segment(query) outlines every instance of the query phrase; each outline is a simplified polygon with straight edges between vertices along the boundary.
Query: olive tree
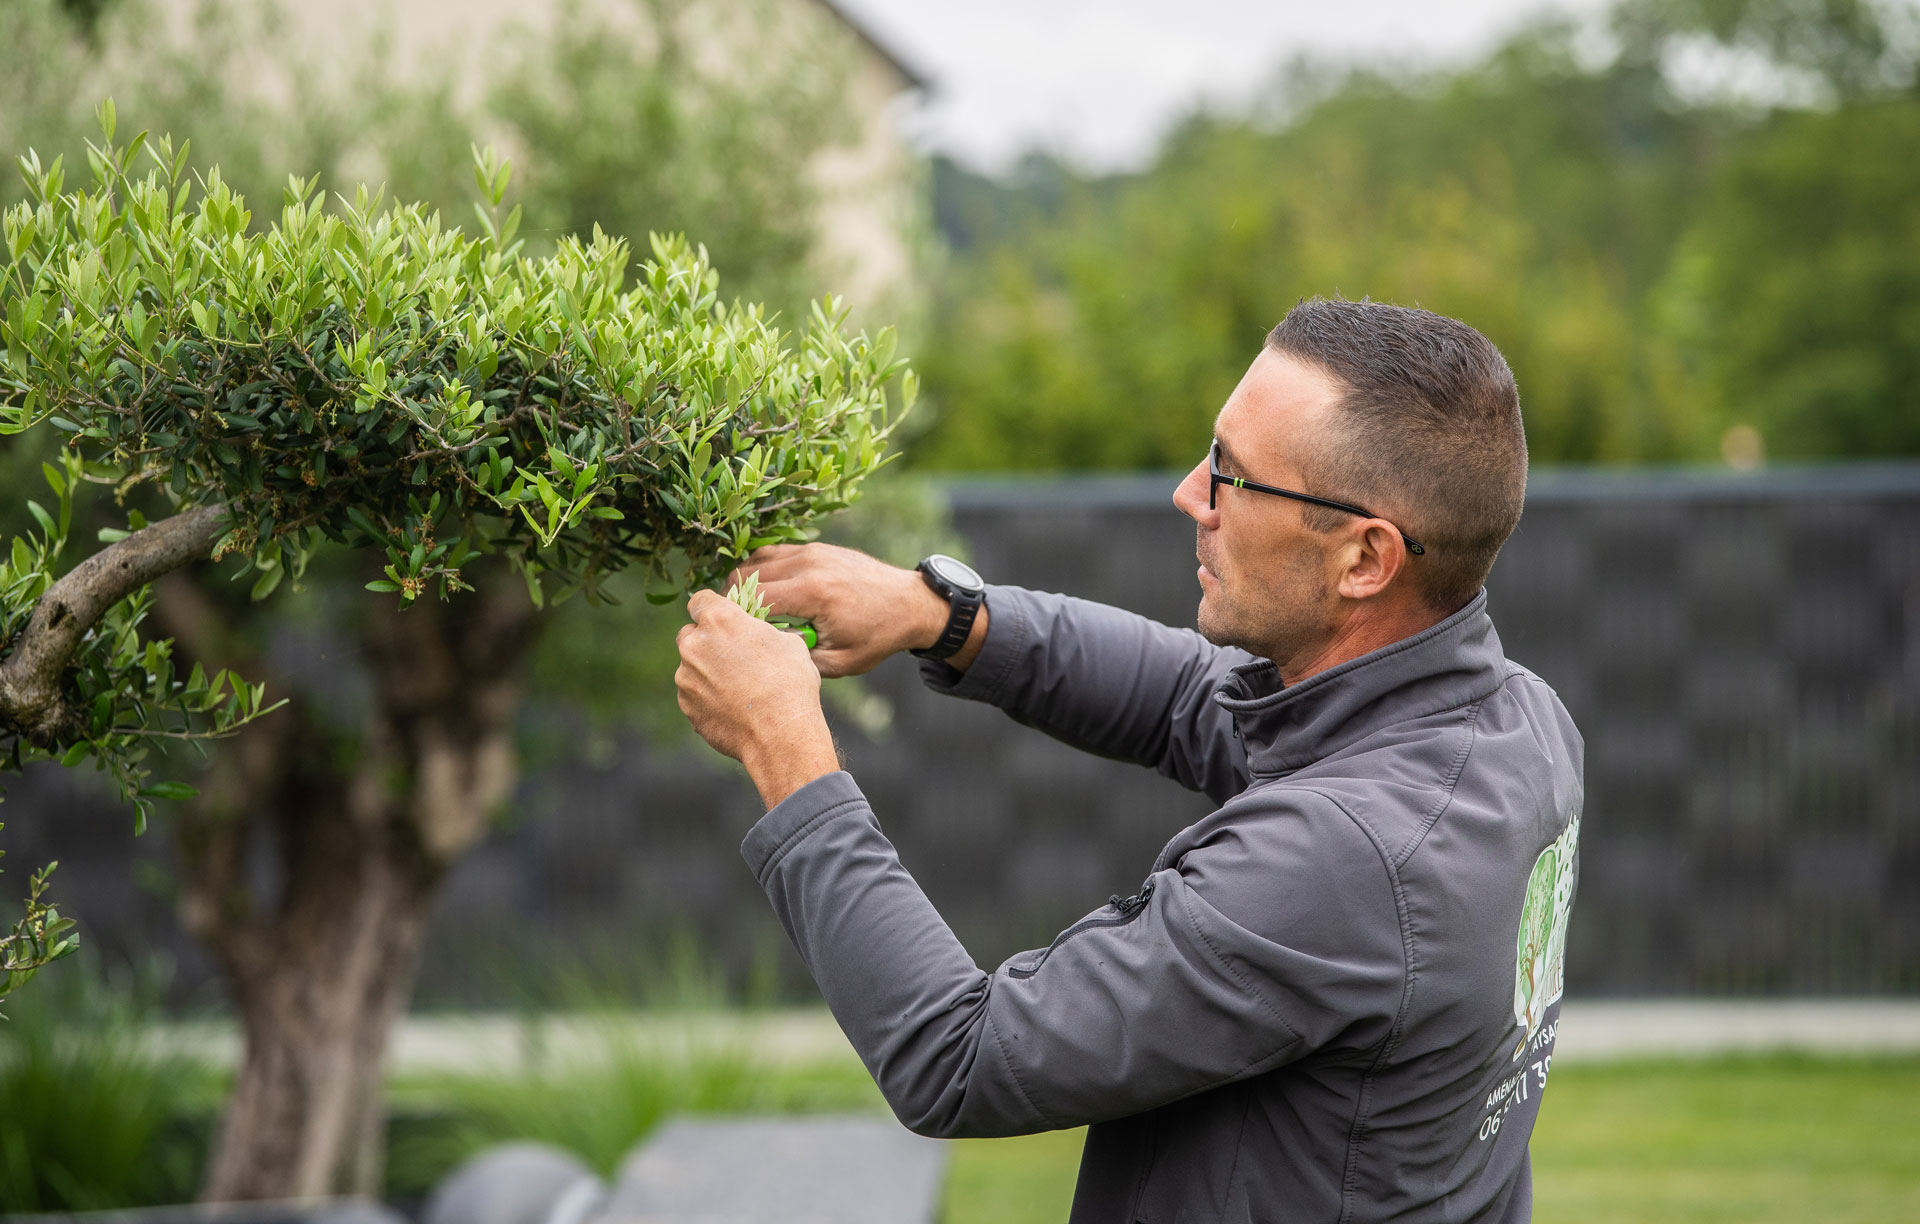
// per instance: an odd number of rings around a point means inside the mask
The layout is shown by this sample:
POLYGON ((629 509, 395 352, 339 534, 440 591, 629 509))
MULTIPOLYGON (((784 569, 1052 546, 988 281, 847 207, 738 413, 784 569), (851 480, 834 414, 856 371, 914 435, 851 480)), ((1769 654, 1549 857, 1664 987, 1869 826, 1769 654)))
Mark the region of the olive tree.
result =
POLYGON ((0 572, 0 749, 9 768, 47 757, 102 768, 138 813, 179 798, 183 915, 227 973, 247 1043, 205 1188, 208 1198, 299 1196, 377 1187, 381 1080, 388 1028, 405 1003, 434 889, 450 863, 479 837, 513 783, 511 724, 525 654, 546 609, 573 596, 604 604, 611 576, 636 571, 661 599, 716 578, 754 546, 807 537, 817 517, 845 506, 883 459, 889 429, 914 396, 890 333, 851 333, 832 299, 816 304, 803 335, 783 335, 759 307, 726 302, 703 250, 659 236, 630 283, 627 246, 599 232, 531 258, 517 242, 518 210, 503 210, 509 170, 490 154, 476 153, 477 223, 471 232, 362 187, 328 207, 314 180, 290 179, 276 220, 262 227, 215 170, 193 177, 185 149, 164 138, 115 146, 109 103, 88 189, 67 191, 62 164, 21 158, 28 199, 5 213, 0 271, 0 432, 61 438, 37 532, 12 544, 0 572), (362 640, 377 680, 371 732, 357 738, 352 769, 332 768, 326 727, 226 669, 179 665, 223 654, 203 586, 179 581, 186 566, 227 565, 254 601, 360 563, 362 640), (264 805, 284 859, 300 861, 270 906, 246 889, 246 817, 264 805), (77 490, 110 490, 127 521, 97 553, 63 571, 77 490), (153 774, 152 744, 226 736, 201 793, 153 774))

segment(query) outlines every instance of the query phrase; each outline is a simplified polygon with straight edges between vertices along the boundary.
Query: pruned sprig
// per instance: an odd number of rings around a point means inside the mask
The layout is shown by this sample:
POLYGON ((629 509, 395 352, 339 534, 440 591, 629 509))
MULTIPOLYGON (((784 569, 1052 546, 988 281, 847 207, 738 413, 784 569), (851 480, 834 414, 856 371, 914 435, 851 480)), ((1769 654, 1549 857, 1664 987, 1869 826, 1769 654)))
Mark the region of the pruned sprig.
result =
POLYGON ((744 580, 730 585, 725 597, 759 620, 768 620, 771 610, 759 588, 759 578, 757 574, 750 574, 744 580))

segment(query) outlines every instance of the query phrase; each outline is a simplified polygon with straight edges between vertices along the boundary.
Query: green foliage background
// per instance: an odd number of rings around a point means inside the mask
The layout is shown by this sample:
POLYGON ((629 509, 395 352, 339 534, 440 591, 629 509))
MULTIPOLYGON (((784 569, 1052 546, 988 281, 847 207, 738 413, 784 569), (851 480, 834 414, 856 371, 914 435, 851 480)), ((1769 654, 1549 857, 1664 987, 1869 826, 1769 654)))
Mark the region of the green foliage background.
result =
POLYGON ((1411 74, 1290 67, 1259 114, 1194 117, 1138 175, 1088 178, 1050 160, 1033 160, 999 183, 939 166, 941 222, 958 246, 919 365, 940 418, 913 461, 950 469, 1183 468, 1193 463, 1217 410, 1271 327, 1299 297, 1326 293, 1419 305, 1472 322, 1505 351, 1519 378, 1533 460, 1558 464, 1713 460, 1731 426, 1757 429, 1770 459, 1920 455, 1920 90, 1915 89, 1916 15, 1910 0, 1625 0, 1602 32, 1555 20, 1524 31, 1477 65, 1411 74), (1774 102, 1683 93, 1670 66, 1678 53, 1700 51, 1765 61, 1783 97, 1774 102))

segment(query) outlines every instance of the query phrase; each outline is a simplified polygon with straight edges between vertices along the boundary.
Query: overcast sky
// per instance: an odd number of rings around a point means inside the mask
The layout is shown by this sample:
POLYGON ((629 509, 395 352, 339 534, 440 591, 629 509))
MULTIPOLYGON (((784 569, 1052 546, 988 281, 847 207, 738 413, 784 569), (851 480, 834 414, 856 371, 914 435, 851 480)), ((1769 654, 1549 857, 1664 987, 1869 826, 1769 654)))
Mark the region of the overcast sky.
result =
POLYGON ((939 92, 908 121, 918 143, 982 169, 999 170, 1030 148, 1056 152, 1089 169, 1126 169, 1144 162, 1168 124, 1197 105, 1238 103, 1255 94, 1282 62, 1302 53, 1348 61, 1430 64, 1469 60, 1533 17, 1551 9, 1589 16, 1603 7, 1605 0, 1351 0, 1311 3, 1282 0, 1005 0, 834 0, 935 81, 939 92))

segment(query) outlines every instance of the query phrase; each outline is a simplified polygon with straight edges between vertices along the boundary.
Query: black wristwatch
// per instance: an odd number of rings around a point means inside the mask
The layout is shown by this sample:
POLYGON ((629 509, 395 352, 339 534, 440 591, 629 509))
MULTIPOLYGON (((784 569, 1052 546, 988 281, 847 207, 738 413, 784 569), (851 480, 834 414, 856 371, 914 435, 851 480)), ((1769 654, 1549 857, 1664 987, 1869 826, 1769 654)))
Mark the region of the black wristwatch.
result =
POLYGON ((943 660, 958 652, 968 639, 984 596, 985 584, 978 574, 968 566, 954 558, 943 554, 933 554, 921 561, 916 568, 933 591, 949 601, 951 610, 945 629, 932 647, 909 651, 916 657, 933 660, 943 660))

